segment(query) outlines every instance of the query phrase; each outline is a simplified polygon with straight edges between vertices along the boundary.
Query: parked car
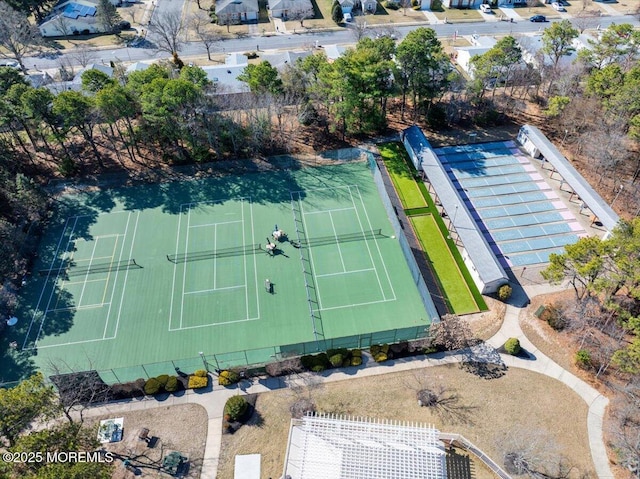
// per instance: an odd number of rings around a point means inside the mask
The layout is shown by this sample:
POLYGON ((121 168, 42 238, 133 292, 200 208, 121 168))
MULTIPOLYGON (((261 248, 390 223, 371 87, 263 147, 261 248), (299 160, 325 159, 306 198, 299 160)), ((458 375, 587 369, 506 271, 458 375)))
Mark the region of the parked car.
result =
POLYGON ((531 16, 529 20, 532 22, 545 22, 547 21, 545 16, 543 15, 533 15, 535 16, 531 16))
POLYGON ((20 68, 20 66, 18 62, 14 60, 6 59, 0 59, 0 67, 6 67, 18 69, 20 68))
POLYGON ((565 12, 566 10, 562 4, 556 1, 551 4, 553 9, 559 12, 565 12))
POLYGON ((492 10, 489 4, 481 4, 480 7, 480 9, 482 13, 491 14, 492 12, 492 10))
POLYGON ((347 22, 351 22, 352 20, 352 15, 349 13, 345 13, 343 16, 344 21, 347 22))

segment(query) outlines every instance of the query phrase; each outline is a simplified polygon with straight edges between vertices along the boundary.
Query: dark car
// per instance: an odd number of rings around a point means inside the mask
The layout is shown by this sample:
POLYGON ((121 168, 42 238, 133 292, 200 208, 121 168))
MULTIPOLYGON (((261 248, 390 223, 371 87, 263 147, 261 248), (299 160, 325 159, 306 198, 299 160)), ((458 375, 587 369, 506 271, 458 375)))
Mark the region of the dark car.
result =
POLYGON ((543 15, 533 15, 535 16, 531 16, 529 20, 532 22, 546 22, 546 17, 543 15))

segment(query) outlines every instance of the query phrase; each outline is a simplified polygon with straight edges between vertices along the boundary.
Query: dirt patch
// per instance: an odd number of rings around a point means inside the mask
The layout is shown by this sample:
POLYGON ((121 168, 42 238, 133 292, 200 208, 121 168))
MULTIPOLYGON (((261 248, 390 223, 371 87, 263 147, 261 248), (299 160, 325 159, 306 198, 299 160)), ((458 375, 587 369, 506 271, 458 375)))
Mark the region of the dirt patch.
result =
POLYGON ((502 302, 487 296, 482 296, 490 309, 484 312, 465 315, 462 318, 466 321, 470 328, 474 338, 485 340, 489 339, 497 333, 502 325, 507 306, 502 302))
MULTIPOLYGON (((317 403, 318 411, 346 415, 432 424, 444 432, 460 433, 499 463, 502 454, 496 443, 499 437, 517 425, 522 434, 533 431, 548 431, 559 452, 566 456, 574 467, 570 477, 579 477, 584 474, 594 475, 588 442, 586 424, 587 406, 582 399, 564 385, 550 378, 523 370, 513 368, 500 378, 492 380, 483 379, 461 370, 458 364, 326 384, 305 391, 317 403), (468 409, 455 416, 441 416, 431 409, 417 406, 416 394, 421 384, 442 384, 460 396, 459 405, 468 409)), ((280 477, 283 470, 290 419, 289 406, 296 398, 290 389, 261 394, 257 400, 256 407, 261 419, 258 425, 243 427, 236 434, 223 436, 218 479, 232 479, 235 454, 262 454, 262 477, 280 477)), ((475 470, 480 474, 482 466, 476 465, 475 470)), ((478 474, 478 478, 491 477, 478 474)))
POLYGON ((199 478, 207 435, 208 419, 206 411, 202 406, 194 404, 163 406, 150 409, 104 415, 90 418, 85 421, 87 425, 98 425, 100 420, 118 417, 124 417, 123 428, 124 432, 122 441, 104 445, 107 450, 117 454, 121 460, 117 460, 113 479, 152 478, 170 477, 159 469, 163 459, 170 451, 178 451, 189 458, 189 471, 185 478, 199 478), (154 443, 154 447, 149 447, 149 442, 139 439, 138 435, 142 428, 149 428, 148 436, 154 443), (123 466, 123 459, 127 459, 141 473, 137 475, 123 466))

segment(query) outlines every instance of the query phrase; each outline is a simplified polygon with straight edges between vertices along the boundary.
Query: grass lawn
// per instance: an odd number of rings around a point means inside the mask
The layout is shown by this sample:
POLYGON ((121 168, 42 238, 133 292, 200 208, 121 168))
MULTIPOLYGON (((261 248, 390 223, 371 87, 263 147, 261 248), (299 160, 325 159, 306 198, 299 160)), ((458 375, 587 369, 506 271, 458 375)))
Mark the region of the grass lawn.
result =
POLYGON ((428 206, 405 160, 407 155, 406 151, 402 145, 398 143, 387 143, 379 146, 379 150, 389 173, 397 193, 399 196, 405 209, 419 208, 428 206))
MULTIPOLYGON (((594 476, 587 434, 587 404, 577 395, 561 383, 545 376, 511 367, 501 378, 488 380, 466 372, 456 364, 362 378, 355 378, 302 389, 296 394, 290 389, 259 394, 256 404, 257 416, 250 425, 241 427, 236 433, 223 435, 217 479, 233 479, 234 459, 236 454, 261 454, 262 477, 282 477, 290 419, 289 406, 298 398, 309 397, 315 402, 318 411, 353 416, 432 424, 441 431, 462 434, 496 461, 502 464, 502 455, 496 441, 509 432, 525 435, 547 430, 549 443, 554 445, 557 453, 567 456, 567 463, 576 468, 570 472, 572 478, 594 476), (417 406, 416 393, 424 384, 444 387, 460 398, 455 405, 469 408, 457 417, 438 414, 433 409, 417 406)), ((494 478, 478 461, 474 461, 474 479, 494 478)))
POLYGON ((442 289, 452 311, 456 314, 465 314, 479 311, 478 307, 464 277, 450 251, 446 241, 437 225, 433 215, 413 216, 409 218, 425 253, 441 284, 442 289))

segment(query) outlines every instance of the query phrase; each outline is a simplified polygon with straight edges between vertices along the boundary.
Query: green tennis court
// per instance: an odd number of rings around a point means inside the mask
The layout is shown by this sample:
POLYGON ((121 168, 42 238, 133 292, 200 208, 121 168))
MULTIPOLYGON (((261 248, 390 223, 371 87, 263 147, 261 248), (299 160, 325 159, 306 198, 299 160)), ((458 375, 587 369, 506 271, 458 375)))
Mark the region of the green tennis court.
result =
MULTIPOLYGON (((20 323, 14 332, 23 352, 41 369, 51 360, 72 369, 122 370, 131 367, 131 375, 117 378, 124 381, 141 377, 140 366, 197 357, 200 352, 224 359, 222 366, 268 362, 279 355, 325 347, 358 346, 422 336, 431 321, 416 288, 368 167, 363 161, 330 166, 97 191, 62 198, 57 217, 44 236, 38 260, 20 303, 20 323), (274 239, 273 231, 283 231, 286 238, 274 239), (270 242, 278 247, 272 254, 265 248, 270 242)), ((148 374, 173 373, 159 366, 148 374)))

